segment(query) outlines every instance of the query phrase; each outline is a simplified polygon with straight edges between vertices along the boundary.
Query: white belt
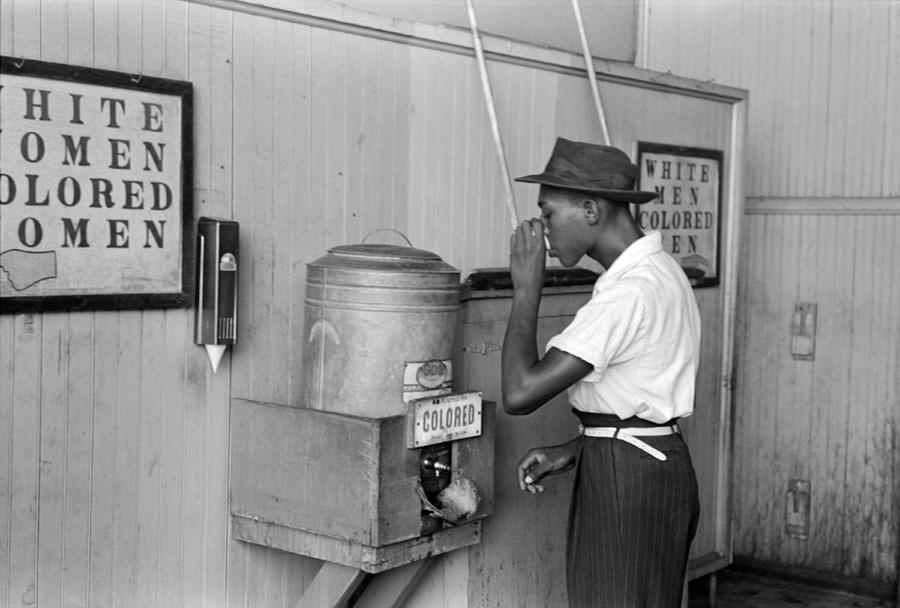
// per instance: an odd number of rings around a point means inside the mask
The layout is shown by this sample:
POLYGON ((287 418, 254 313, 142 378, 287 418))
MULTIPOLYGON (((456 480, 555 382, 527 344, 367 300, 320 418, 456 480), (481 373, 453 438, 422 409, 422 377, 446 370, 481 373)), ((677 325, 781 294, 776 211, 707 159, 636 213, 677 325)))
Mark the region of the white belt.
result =
POLYGON ((605 427, 586 427, 580 425, 580 433, 586 436, 593 437, 613 438, 625 441, 661 461, 667 461, 666 455, 638 438, 638 436, 666 436, 681 433, 677 424, 667 426, 653 427, 633 427, 627 428, 605 427))

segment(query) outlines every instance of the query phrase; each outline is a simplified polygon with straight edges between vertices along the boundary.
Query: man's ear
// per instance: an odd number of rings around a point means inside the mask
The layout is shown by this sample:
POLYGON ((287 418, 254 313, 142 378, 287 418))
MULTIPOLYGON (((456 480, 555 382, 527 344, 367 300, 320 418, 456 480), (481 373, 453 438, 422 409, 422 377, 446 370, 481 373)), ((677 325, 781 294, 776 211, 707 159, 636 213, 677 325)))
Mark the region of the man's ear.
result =
POLYGON ((585 218, 589 225, 593 225, 599 222, 603 214, 603 210, 597 200, 593 199, 583 199, 582 206, 585 218))

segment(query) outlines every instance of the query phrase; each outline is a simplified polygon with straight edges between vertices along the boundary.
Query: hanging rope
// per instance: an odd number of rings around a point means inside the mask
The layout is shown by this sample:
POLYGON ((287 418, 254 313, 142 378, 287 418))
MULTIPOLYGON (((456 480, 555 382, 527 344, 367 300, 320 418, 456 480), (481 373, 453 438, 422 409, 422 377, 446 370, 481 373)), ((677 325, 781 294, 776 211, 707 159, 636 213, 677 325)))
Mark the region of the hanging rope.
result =
POLYGON ((597 113, 601 128, 603 140, 605 145, 610 145, 611 142, 604 111, 602 105, 592 57, 586 35, 579 3, 579 0, 571 0, 581 40, 584 58, 593 96, 595 107, 597 113))
POLYGON ((496 153, 501 167, 506 193, 506 203, 510 218, 512 229, 516 229, 519 223, 509 171, 499 129, 493 98, 487 72, 485 59, 473 4, 472 0, 466 0, 473 41, 480 74, 482 89, 489 116, 496 153))

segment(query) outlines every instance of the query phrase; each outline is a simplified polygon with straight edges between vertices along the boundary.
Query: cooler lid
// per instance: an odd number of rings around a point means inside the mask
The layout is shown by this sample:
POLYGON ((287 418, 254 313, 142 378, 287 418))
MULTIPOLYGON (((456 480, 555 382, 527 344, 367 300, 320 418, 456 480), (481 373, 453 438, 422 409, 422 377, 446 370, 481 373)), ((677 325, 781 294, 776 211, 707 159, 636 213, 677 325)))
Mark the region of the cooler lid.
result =
POLYGON ((458 281, 459 271, 445 262, 436 253, 411 247, 386 244, 352 244, 332 247, 324 256, 308 264, 309 269, 322 268, 336 269, 354 272, 423 273, 445 275, 455 275, 454 281, 458 281))
POLYGON ((328 252, 340 256, 365 258, 371 260, 399 261, 404 260, 441 260, 440 256, 432 252, 411 247, 386 244, 353 244, 337 246, 329 249, 328 252))

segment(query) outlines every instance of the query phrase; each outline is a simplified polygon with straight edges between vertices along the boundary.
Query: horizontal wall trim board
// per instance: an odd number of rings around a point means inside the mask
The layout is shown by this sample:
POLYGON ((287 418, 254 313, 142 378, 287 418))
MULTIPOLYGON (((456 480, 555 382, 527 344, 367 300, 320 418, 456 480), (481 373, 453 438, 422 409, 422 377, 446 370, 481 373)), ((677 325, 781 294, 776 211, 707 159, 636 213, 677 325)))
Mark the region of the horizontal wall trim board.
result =
MULTIPOLYGON (((438 26, 396 19, 354 10, 333 2, 311 0, 186 0, 192 3, 326 29, 441 51, 474 56, 475 52, 470 33, 460 28, 438 26)), ((748 99, 748 90, 723 85, 710 81, 700 81, 675 75, 669 72, 656 72, 635 67, 631 64, 594 58, 597 79, 601 81, 669 92, 728 103, 748 99)), ((543 48, 500 37, 482 34, 482 42, 486 59, 499 62, 569 75, 586 77, 583 57, 560 50, 543 48)))
POLYGON ((747 197, 744 214, 767 215, 787 214, 797 215, 900 215, 900 198, 874 197, 791 197, 787 198, 765 197, 747 197))

